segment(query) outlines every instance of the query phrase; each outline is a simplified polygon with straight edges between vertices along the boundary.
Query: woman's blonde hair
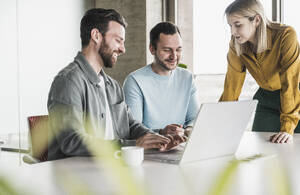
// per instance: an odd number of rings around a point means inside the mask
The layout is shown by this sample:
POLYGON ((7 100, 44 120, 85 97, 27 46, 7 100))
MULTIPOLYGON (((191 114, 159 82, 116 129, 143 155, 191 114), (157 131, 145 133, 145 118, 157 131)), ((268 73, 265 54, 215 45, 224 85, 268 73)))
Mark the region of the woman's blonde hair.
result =
MULTIPOLYGON (((226 16, 233 15, 231 14, 237 15, 248 18, 251 22, 257 14, 261 17, 261 21, 259 25, 256 30, 256 34, 255 34, 257 42, 257 46, 256 53, 260 53, 266 50, 267 48, 267 26, 269 26, 272 22, 269 21, 266 16, 262 5, 259 0, 236 0, 228 6, 225 11, 226 16)), ((237 43, 237 41, 234 41, 234 45, 238 56, 242 54, 245 49, 246 45, 246 43, 242 44, 237 43)))

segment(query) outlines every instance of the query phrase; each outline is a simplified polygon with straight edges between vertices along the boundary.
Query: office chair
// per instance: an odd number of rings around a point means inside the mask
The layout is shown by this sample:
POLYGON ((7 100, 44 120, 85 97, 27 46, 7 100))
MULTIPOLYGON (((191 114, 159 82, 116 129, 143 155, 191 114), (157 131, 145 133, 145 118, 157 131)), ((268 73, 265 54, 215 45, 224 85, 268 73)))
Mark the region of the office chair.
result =
POLYGON ((24 155, 23 157, 23 161, 30 164, 47 161, 48 157, 48 131, 49 127, 48 120, 48 115, 41 115, 39 116, 31 116, 27 118, 28 120, 29 131, 30 135, 31 149, 30 157, 29 155, 24 155))

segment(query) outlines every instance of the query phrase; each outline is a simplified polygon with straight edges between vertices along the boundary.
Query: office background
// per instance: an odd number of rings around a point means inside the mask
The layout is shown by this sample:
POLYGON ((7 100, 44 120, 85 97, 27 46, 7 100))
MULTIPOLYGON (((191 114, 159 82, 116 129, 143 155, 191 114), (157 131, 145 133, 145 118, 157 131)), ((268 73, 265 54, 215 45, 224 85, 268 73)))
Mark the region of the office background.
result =
MULTIPOLYGON (((58 71, 72 61, 77 52, 81 49, 79 31, 80 20, 85 11, 93 7, 114 8, 124 15, 129 25, 126 31, 126 54, 119 58, 115 68, 106 70, 106 72, 122 84, 125 77, 131 72, 151 62, 152 57, 148 50, 149 38, 149 31, 157 23, 163 20, 174 21, 181 29, 184 46, 184 53, 182 62, 188 65, 188 69, 195 74, 196 83, 199 90, 200 101, 216 101, 221 93, 227 64, 226 57, 230 33, 224 14, 225 7, 233 0, 224 0, 219 2, 199 0, 50 0, 0 0, 0 57, 1 61, 0 82, 1 95, 0 100, 0 108, 1 134, 21 132, 28 133, 26 117, 33 115, 47 114, 47 97, 51 82, 58 71)), ((293 25, 299 34, 300 28, 296 21, 297 10, 296 1, 270 0, 263 0, 267 15, 271 19, 293 25)), ((248 75, 243 91, 242 98, 246 99, 251 97, 257 87, 253 79, 248 75)))

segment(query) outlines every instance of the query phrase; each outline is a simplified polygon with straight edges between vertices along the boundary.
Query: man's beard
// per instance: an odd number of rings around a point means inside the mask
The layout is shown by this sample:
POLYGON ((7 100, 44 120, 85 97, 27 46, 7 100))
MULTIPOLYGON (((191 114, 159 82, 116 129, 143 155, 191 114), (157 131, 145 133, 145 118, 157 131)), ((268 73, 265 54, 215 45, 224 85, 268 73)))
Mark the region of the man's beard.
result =
POLYGON ((102 59, 104 64, 104 67, 108 68, 112 68, 113 67, 115 63, 112 60, 113 52, 110 52, 111 50, 107 44, 106 43, 105 39, 103 39, 103 43, 102 41, 101 46, 98 52, 102 59))
MULTIPOLYGON (((173 70, 169 68, 163 61, 159 59, 157 55, 155 53, 155 60, 158 65, 159 65, 164 69, 168 71, 169 71, 173 70)), ((177 62, 176 67, 178 63, 179 62, 177 62)))

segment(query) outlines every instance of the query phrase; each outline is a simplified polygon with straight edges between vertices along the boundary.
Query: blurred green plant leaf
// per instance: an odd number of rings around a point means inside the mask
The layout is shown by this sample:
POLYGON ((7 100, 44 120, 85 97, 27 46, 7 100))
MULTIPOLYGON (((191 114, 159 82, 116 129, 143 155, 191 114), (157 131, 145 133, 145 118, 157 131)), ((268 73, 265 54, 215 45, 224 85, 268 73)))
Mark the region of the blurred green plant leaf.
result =
POLYGON ((187 65, 182 63, 179 63, 178 66, 179 67, 186 69, 187 69, 187 65))
POLYGON ((2 176, 0 178, 0 194, 11 195, 16 195, 20 194, 16 189, 7 179, 2 176))

